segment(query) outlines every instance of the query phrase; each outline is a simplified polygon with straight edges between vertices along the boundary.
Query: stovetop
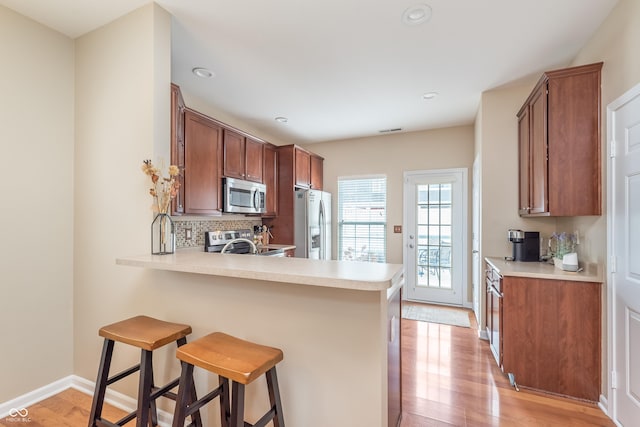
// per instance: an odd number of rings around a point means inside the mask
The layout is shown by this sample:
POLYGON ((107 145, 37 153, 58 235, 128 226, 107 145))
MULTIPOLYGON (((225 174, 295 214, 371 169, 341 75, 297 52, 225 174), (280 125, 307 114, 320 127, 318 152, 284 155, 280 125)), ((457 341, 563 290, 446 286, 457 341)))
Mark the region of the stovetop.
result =
MULTIPOLYGON (((221 252, 224 246, 231 241, 238 238, 244 238, 249 240, 253 240, 253 234, 251 230, 247 229, 243 229, 239 230, 211 231, 205 232, 205 241, 204 252, 221 252)), ((248 242, 236 242, 227 249, 228 253, 248 253, 251 248, 248 242)))

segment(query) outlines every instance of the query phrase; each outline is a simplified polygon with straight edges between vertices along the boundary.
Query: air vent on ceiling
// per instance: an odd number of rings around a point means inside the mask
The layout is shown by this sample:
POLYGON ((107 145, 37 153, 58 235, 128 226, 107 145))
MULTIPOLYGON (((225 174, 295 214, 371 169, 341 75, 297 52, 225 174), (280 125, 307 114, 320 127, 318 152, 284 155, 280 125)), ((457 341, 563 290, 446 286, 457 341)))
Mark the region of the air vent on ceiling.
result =
POLYGON ((390 128, 392 129, 387 129, 379 130, 379 133, 385 133, 398 132, 402 130, 402 128, 390 128))

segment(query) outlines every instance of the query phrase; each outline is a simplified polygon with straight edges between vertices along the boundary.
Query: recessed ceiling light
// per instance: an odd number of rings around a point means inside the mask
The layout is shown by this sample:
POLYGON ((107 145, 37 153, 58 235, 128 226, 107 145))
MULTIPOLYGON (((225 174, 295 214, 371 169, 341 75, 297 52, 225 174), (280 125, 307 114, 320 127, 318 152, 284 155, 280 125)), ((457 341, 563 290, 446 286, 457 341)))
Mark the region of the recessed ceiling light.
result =
POLYGON ((428 92, 423 94, 423 99, 428 100, 434 99, 434 98, 438 96, 438 93, 436 92, 428 92))
POLYGON ((407 25, 417 25, 426 22, 430 19, 432 14, 432 10, 430 6, 426 4, 419 4, 408 7, 404 12, 402 16, 402 21, 407 25))
POLYGON ((192 69, 193 74, 201 78, 210 78, 214 76, 214 73, 209 70, 205 68, 199 67, 197 67, 192 69))
POLYGON ((288 121, 289 120, 285 117, 280 116, 275 118, 276 121, 282 123, 287 123, 288 121))

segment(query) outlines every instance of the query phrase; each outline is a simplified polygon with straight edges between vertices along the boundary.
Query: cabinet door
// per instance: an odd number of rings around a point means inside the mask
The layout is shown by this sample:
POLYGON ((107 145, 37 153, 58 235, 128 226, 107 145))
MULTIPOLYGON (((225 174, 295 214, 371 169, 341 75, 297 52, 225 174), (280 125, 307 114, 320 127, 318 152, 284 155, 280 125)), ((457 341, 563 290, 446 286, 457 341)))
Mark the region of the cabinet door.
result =
POLYGON ((402 411, 402 396, 401 351, 401 331, 400 327, 401 311, 402 287, 395 292, 395 293, 388 301, 388 309, 387 316, 388 324, 387 363, 388 389, 387 393, 388 401, 388 421, 387 426, 395 426, 399 425, 402 411))
POLYGON ((503 284, 503 369, 505 373, 513 373, 519 385, 593 401, 598 401, 600 391, 601 353, 601 291, 599 283, 595 283, 515 277, 505 277, 503 284))
POLYGON ((295 150, 295 185, 299 187, 309 188, 310 182, 310 154, 297 148, 295 150))
POLYGON ((184 214, 184 181, 185 151, 184 140, 185 132, 184 128, 185 112, 185 104, 179 87, 173 84, 171 86, 171 164, 180 167, 180 175, 176 178, 180 186, 179 190, 172 204, 172 213, 175 215, 184 214))
POLYGON ((224 176, 234 178, 245 179, 245 137, 228 129, 224 129, 224 176))
POLYGON ((275 147, 271 145, 265 144, 263 154, 263 162, 264 166, 263 171, 263 182, 266 186, 266 212, 262 215, 268 217, 273 217, 277 215, 277 203, 278 199, 277 180, 277 151, 275 147))
POLYGON ((310 155, 310 188, 318 190, 323 190, 323 158, 316 155, 310 155))
POLYGON ((520 215, 525 215, 529 214, 530 208, 530 148, 530 119, 529 106, 527 105, 522 109, 518 119, 519 143, 518 147, 519 151, 519 204, 518 211, 520 215))
POLYGON ((538 214, 548 212, 548 158, 547 119, 547 85, 543 84, 539 89, 532 99, 530 105, 530 171, 529 175, 530 183, 530 214, 538 214))
POLYGON ((222 129, 216 124, 205 116, 186 109, 185 116, 185 184, 184 188, 185 200, 185 213, 196 214, 210 214, 219 212, 222 204, 221 160, 222 156, 222 129))
POLYGON ((245 179, 256 182, 263 183, 263 143, 254 140, 250 138, 246 138, 245 143, 245 179))
POLYGON ((601 168, 600 103, 600 70, 603 63, 599 63, 572 68, 564 71, 549 73, 548 99, 549 177, 549 212, 555 216, 568 216, 601 215, 601 168))

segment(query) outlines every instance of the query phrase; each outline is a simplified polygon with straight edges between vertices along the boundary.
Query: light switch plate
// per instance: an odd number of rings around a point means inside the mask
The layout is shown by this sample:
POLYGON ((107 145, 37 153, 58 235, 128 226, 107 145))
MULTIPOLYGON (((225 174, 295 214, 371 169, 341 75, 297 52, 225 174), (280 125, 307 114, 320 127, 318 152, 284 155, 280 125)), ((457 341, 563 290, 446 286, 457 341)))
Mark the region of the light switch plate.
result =
POLYGON ((190 228, 186 228, 185 231, 185 240, 191 240, 192 238, 192 229, 190 228))

